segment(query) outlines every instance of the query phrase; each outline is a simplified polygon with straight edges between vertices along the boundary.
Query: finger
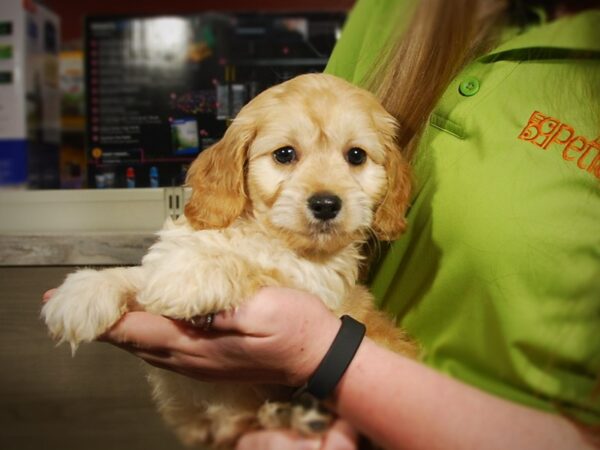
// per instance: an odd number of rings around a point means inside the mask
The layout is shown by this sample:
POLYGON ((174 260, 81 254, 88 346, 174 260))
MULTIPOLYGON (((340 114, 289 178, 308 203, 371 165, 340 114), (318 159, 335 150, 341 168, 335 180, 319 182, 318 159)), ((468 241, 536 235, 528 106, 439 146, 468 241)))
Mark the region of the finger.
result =
POLYGON ((54 289, 50 289, 45 292, 42 297, 42 301, 43 303, 47 303, 50 300, 57 290, 56 288, 52 288, 54 289))
POLYGON ((224 337, 219 333, 196 329, 187 322, 173 319, 141 311, 127 312, 112 328, 98 338, 98 340, 124 347, 128 350, 134 352, 146 350, 156 354, 167 353, 181 358, 187 356, 204 361, 216 352, 217 345, 210 341, 224 337))
POLYGON ((170 359, 171 355, 169 351, 162 349, 152 349, 140 347, 138 344, 132 343, 126 343, 112 342, 102 338, 97 339, 100 341, 108 342, 117 347, 143 359, 150 360, 161 360, 166 361, 170 359))
POLYGON ((283 449, 296 450, 319 450, 321 446, 321 440, 317 438, 306 438, 281 430, 262 430, 255 432, 249 433, 243 436, 238 442, 235 450, 253 450, 257 449, 266 450, 279 450, 283 449))
POLYGON ((322 450, 356 450, 358 447, 358 441, 359 437, 357 431, 346 421, 339 419, 337 419, 324 438, 322 450))
POLYGON ((104 341, 116 344, 129 344, 138 349, 168 349, 174 338, 181 335, 181 329, 182 325, 178 322, 165 317, 141 311, 125 313, 118 322, 98 339, 104 341))
POLYGON ((193 369, 188 368, 179 361, 177 356, 167 351, 157 350, 145 350, 141 349, 135 345, 120 343, 114 343, 115 346, 124 350, 141 359, 152 366, 165 370, 174 372, 193 378, 201 378, 205 381, 216 381, 220 379, 219 377, 215 376, 211 378, 209 374, 205 374, 195 365, 191 366, 193 369))
POLYGON ((243 301, 242 305, 215 314, 212 326, 212 329, 225 332, 233 332, 246 335, 259 336, 265 336, 263 327, 265 316, 269 316, 270 306, 277 301, 277 295, 281 295, 280 290, 273 290, 270 288, 262 288, 257 294, 243 301))
POLYGON ((131 351, 129 352, 138 357, 150 365, 154 367, 183 375, 189 378, 194 378, 201 379, 204 381, 216 381, 216 379, 211 380, 207 377, 201 377, 202 374, 196 371, 192 371, 181 367, 176 363, 172 357, 166 356, 160 353, 137 351, 131 351))
POLYGON ((117 347, 120 348, 154 366, 164 369, 170 369, 173 364, 169 353, 161 351, 146 351, 138 349, 134 346, 126 344, 113 344, 117 347))

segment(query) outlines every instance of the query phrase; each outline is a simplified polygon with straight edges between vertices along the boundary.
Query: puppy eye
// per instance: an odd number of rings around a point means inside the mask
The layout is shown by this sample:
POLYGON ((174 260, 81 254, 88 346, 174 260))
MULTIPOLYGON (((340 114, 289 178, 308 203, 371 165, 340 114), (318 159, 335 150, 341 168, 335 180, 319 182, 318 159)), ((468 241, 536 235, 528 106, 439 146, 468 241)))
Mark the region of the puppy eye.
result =
POLYGON ((353 165, 360 165, 365 162, 367 157, 366 152, 362 149, 357 147, 353 147, 347 152, 346 157, 348 162, 353 165))
POLYGON ((273 152, 273 156, 275 160, 279 163, 284 164, 288 164, 296 160, 296 152, 294 148, 287 146, 289 147, 283 147, 278 149, 273 152))

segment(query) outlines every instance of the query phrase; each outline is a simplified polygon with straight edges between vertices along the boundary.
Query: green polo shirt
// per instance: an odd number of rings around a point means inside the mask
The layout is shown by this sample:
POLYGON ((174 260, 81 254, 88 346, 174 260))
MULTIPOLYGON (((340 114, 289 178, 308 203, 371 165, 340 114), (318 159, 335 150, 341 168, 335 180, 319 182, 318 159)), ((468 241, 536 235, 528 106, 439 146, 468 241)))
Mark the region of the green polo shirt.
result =
MULTIPOLYGON (((384 255, 371 287, 378 300, 423 345, 422 361, 452 376, 484 390, 535 408, 569 415, 590 423, 600 423, 600 9, 546 23, 542 20, 524 30, 506 32, 507 37, 495 50, 471 63, 450 84, 430 118, 414 162, 415 186, 407 233, 384 255)), ((372 66, 392 29, 406 23, 410 2, 394 0, 358 1, 326 70, 359 85, 372 66)))

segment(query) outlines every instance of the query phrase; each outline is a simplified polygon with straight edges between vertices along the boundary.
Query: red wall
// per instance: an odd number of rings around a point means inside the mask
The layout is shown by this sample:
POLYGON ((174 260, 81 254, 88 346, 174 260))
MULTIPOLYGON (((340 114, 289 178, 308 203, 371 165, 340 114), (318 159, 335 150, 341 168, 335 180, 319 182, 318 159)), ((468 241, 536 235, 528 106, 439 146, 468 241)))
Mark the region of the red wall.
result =
POLYGON ((42 2, 61 17, 62 42, 68 42, 82 37, 83 22, 85 15, 107 15, 185 13, 191 13, 208 10, 241 11, 277 10, 282 11, 307 11, 348 10, 353 4, 355 0, 258 0, 252 1, 232 0, 121 0, 46 0, 42 2))

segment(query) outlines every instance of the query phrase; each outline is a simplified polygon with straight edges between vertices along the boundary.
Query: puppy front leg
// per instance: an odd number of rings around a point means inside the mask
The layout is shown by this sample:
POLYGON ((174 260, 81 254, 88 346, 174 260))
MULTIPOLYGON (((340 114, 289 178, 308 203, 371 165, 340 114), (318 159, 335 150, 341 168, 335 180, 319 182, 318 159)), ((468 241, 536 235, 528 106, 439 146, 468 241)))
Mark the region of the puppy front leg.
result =
POLYGON ((48 327, 52 337, 60 342, 70 342, 73 354, 81 342, 90 342, 106 331, 126 312, 128 308, 135 300, 135 295, 143 281, 143 270, 140 266, 130 268, 112 268, 98 271, 89 269, 81 270, 69 275, 48 302, 43 306, 41 315, 48 327))
POLYGON ((148 281, 143 287, 138 296, 138 303, 147 311, 178 319, 189 319, 196 316, 234 308, 257 291, 260 287, 281 285, 280 276, 276 271, 266 271, 240 256, 225 254, 206 255, 195 252, 191 249, 181 248, 149 263, 148 281))
POLYGON ((417 342, 414 341, 383 312, 375 308, 375 299, 365 286, 359 285, 355 285, 350 291, 339 309, 335 312, 339 315, 348 314, 366 325, 367 330, 365 334, 379 344, 395 352, 414 359, 417 358, 420 350, 417 342))

